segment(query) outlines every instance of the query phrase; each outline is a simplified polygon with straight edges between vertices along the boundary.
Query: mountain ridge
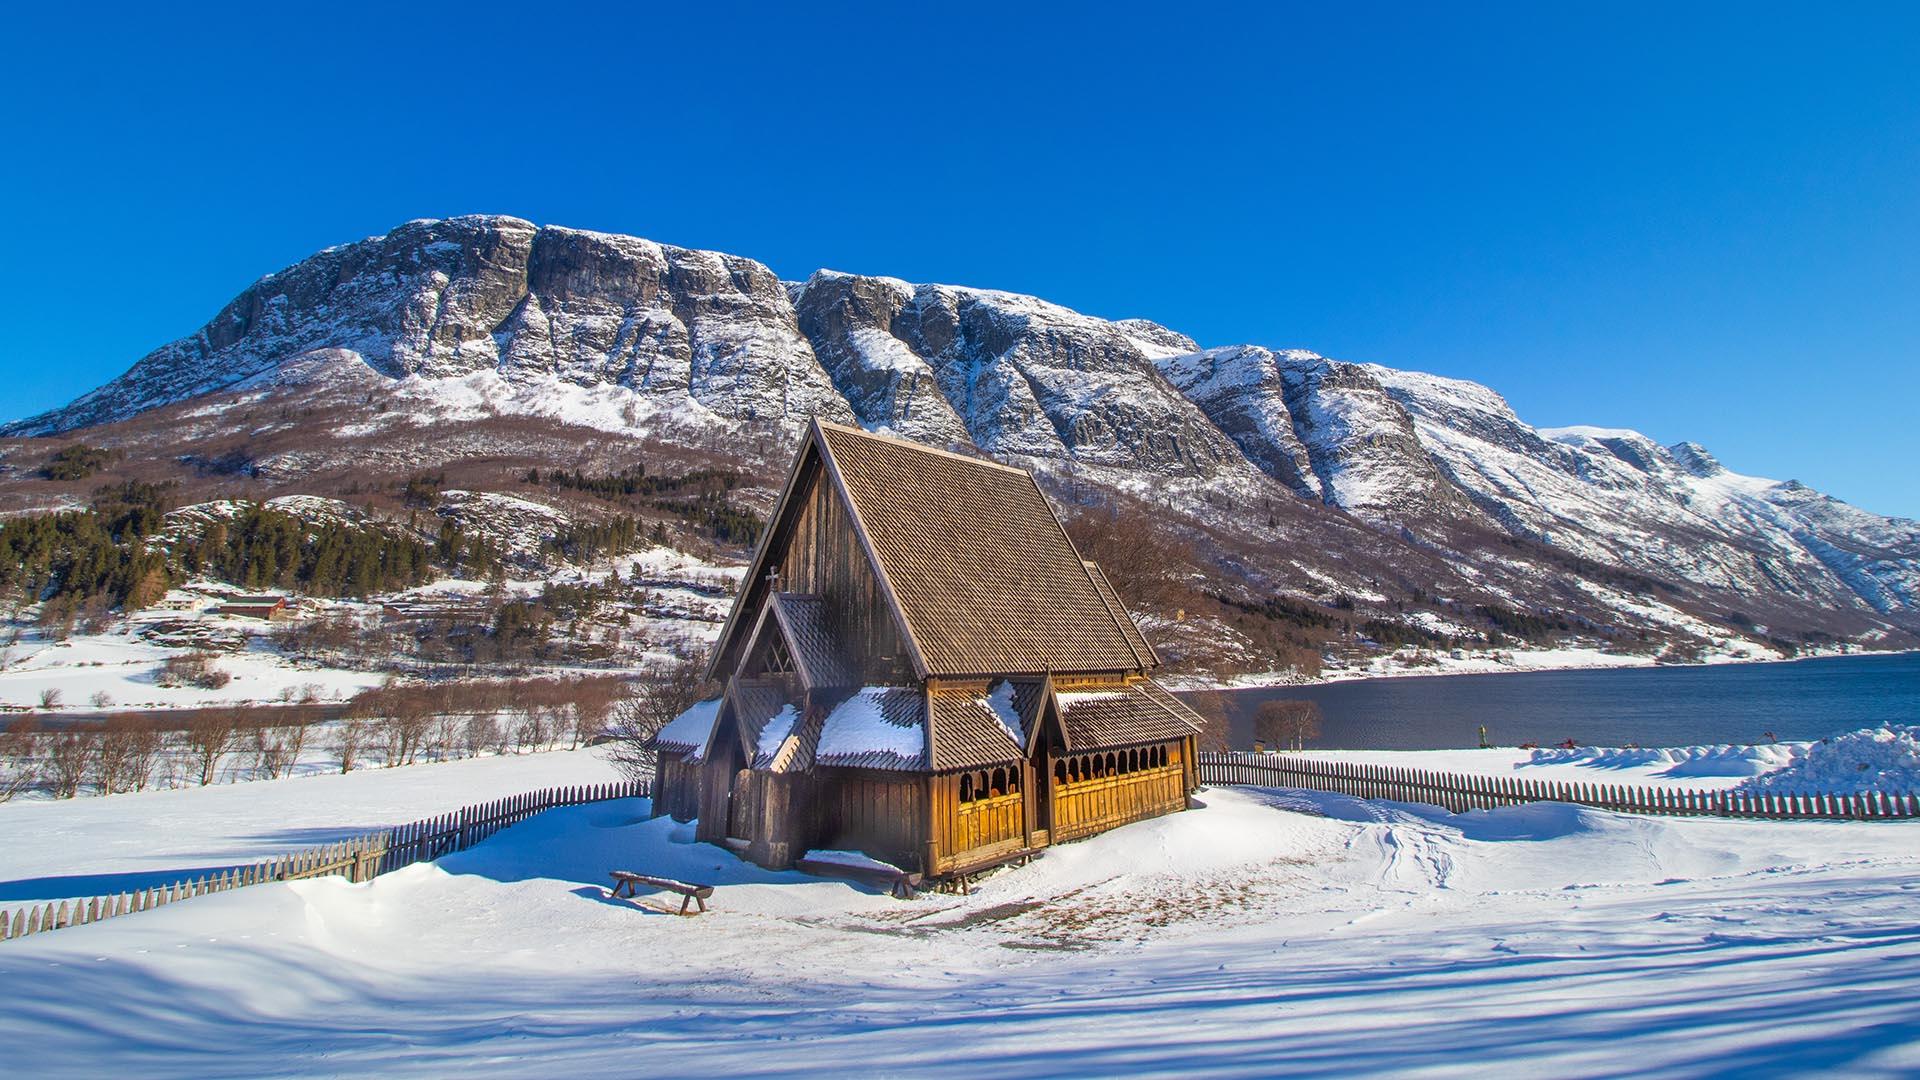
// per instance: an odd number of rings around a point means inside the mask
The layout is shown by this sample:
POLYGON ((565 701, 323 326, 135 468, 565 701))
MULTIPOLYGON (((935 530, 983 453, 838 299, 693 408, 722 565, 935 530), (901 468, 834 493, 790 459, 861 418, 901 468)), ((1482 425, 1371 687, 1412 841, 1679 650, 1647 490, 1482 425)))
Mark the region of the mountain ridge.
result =
MULTIPOLYGON (((1920 525, 1869 513, 1800 485, 1731 474, 1697 443, 1660 444, 1634 431, 1527 426, 1498 392, 1479 383, 1255 345, 1208 347, 1147 319, 1101 320, 1025 294, 823 270, 794 283, 749 258, 492 215, 409 222, 385 234, 327 249, 252 283, 196 333, 154 349, 118 378, 67 405, 0 428, 10 436, 52 435, 121 422, 197 398, 249 389, 341 380, 405 406, 339 419, 331 434, 371 439, 399 427, 489 415, 536 415, 613 434, 725 442, 729 430, 776 440, 813 415, 1009 460, 1054 479, 1140 499, 1257 548, 1271 530, 1349 536, 1284 524, 1327 514, 1352 518, 1406 551, 1424 549, 1488 593, 1536 607, 1595 605, 1626 620, 1660 621, 1595 570, 1549 583, 1535 555, 1517 570, 1489 536, 1561 551, 1572 566, 1586 561, 1705 590, 1683 618, 1752 618, 1737 602, 1846 613, 1859 625, 1920 632, 1920 525)), ((1257 554, 1259 588, 1305 588, 1284 550, 1257 554)))

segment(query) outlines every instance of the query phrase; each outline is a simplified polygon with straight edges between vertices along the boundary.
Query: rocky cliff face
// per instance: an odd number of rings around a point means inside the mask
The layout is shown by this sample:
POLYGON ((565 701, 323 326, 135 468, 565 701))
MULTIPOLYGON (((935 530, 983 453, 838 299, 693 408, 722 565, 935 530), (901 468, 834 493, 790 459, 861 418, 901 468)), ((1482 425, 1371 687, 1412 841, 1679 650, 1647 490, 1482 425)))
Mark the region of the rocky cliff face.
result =
POLYGON ((1197 348, 1191 340, 1144 321, 1114 322, 1092 318, 1030 297, 821 271, 794 292, 800 324, 864 425, 932 442, 968 442, 995 455, 1204 478, 1244 466, 1233 444, 1154 369, 1155 357, 1197 348))
POLYGON ((548 227, 502 216, 412 222, 382 236, 325 251, 249 287, 197 334, 151 352, 120 378, 63 409, 14 426, 19 433, 38 434, 123 419, 144 409, 269 374, 292 359, 320 349, 349 352, 387 378, 445 379, 490 371, 511 380, 549 379, 579 386, 618 385, 655 404, 688 401, 723 419, 802 419, 811 414, 850 420, 851 413, 800 333, 782 285, 769 269, 746 258, 674 248, 635 238, 548 227))
MULTIPOLYGON (((784 284, 760 262, 495 216, 411 222, 385 235, 325 251, 249 287, 195 335, 156 349, 119 378, 62 409, 12 425, 11 434, 47 434, 107 423, 216 390, 325 379, 354 390, 338 400, 370 400, 382 385, 432 423, 462 414, 525 413, 635 437, 694 436, 722 451, 743 432, 789 431, 814 414, 949 447, 973 448, 1052 473, 1130 491, 1199 520, 1227 523, 1247 544, 1275 544, 1276 498, 1330 523, 1314 536, 1351 535, 1346 522, 1366 523, 1389 545, 1420 538, 1420 559, 1440 555, 1476 581, 1517 574, 1510 554, 1472 551, 1472 535, 1503 534, 1601 564, 1739 597, 1790 601, 1806 610, 1865 611, 1901 627, 1920 628, 1920 526, 1866 513, 1801 486, 1733 475, 1694 443, 1663 447, 1634 432, 1530 428, 1497 393, 1477 384, 1249 345, 1209 349, 1150 321, 1096 319, 1029 296, 824 271, 784 284)), ((1597 574, 1573 579, 1579 598, 1626 616, 1646 613, 1597 574)), ((328 415, 343 440, 409 420, 402 408, 373 419, 328 415)), ((302 455, 286 451, 275 461, 295 469, 302 455)))

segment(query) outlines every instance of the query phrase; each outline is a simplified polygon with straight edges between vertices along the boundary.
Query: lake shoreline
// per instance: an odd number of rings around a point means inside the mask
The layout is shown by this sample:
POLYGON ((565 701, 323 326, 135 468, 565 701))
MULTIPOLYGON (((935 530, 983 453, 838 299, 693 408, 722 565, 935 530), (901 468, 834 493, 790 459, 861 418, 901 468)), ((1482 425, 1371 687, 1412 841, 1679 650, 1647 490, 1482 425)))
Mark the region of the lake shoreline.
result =
POLYGON ((1818 653, 1788 657, 1724 657, 1692 664, 1662 664, 1652 658, 1603 653, 1597 650, 1547 650, 1513 653, 1514 657, 1542 659, 1551 654, 1578 653, 1581 661, 1506 664, 1490 661, 1443 661, 1435 665, 1355 672, 1340 670, 1304 681, 1287 672, 1258 673, 1226 680, 1169 678, 1158 680, 1175 694, 1324 687, 1344 684, 1483 675, 1528 675, 1596 671, 1642 670, 1709 670, 1743 666, 1792 664, 1810 661, 1872 657, 1896 657, 1920 654, 1920 648, 1818 653))
POLYGON ((1461 673, 1499 678, 1381 677, 1231 688, 1219 691, 1236 747, 1252 746, 1254 718, 1263 702, 1285 699, 1313 701, 1322 711, 1321 734, 1307 744, 1314 749, 1412 750, 1473 748, 1483 737, 1493 745, 1551 745, 1668 747, 1815 740, 1867 727, 1914 724, 1920 717, 1920 651, 1908 650, 1796 658, 1824 663, 1759 662, 1461 673))

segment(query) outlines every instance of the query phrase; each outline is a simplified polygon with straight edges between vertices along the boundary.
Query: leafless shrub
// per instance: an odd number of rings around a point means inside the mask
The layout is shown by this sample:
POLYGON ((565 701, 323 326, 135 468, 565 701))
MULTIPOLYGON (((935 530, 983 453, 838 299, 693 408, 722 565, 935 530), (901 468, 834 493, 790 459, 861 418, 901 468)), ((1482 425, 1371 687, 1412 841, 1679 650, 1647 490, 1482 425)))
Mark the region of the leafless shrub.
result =
POLYGON ((208 652, 193 652, 170 658, 163 663, 156 680, 159 686, 170 687, 190 686, 203 689, 220 689, 231 681, 232 676, 215 665, 215 655, 208 652))
POLYGON ((288 724, 259 720, 248 726, 247 735, 250 756, 255 775, 269 779, 277 779, 291 774, 304 747, 306 736, 306 725, 302 721, 288 724))
POLYGON ((451 711, 437 711, 432 718, 428 741, 428 747, 435 756, 442 759, 458 756, 464 747, 463 732, 463 717, 451 711))
POLYGON ((151 721, 134 714, 120 714, 108 718, 100 729, 98 751, 95 760, 96 787, 104 794, 144 789, 150 781, 163 747, 162 734, 151 721))
POLYGON ((62 691, 54 687, 49 687, 41 690, 39 697, 39 707, 44 711, 49 711, 57 707, 61 704, 63 697, 62 691))
POLYGON ((468 756, 476 757, 495 746, 500 737, 499 725, 491 713, 474 713, 467 717, 462 730, 462 746, 468 756))
POLYGON ((47 741, 45 760, 45 777, 49 791, 56 798, 73 798, 77 796, 94 766, 100 743, 100 732, 94 729, 77 728, 50 734, 47 741))
POLYGON ((704 662, 698 655, 689 651, 676 654, 671 661, 655 669, 635 684, 631 693, 615 704, 607 731, 610 740, 604 745, 607 758, 623 776, 633 780, 650 780, 655 770, 655 754, 646 746, 654 734, 693 704, 713 695, 715 688, 704 680, 704 662))
POLYGON ((435 714, 433 694, 424 688, 404 686, 391 681, 384 685, 358 694, 349 703, 349 714, 369 721, 371 734, 387 767, 413 763, 426 742, 435 714))
POLYGON ((1161 612, 1192 605, 1194 595, 1192 583, 1197 574, 1192 544, 1165 524, 1162 517, 1143 507, 1115 503, 1097 507, 1080 508, 1063 517, 1063 525, 1082 557, 1097 563, 1123 602, 1133 612, 1161 612))
POLYGON ((374 739, 373 722, 370 717, 349 712, 334 729, 331 744, 333 753, 340 765, 342 774, 352 772, 374 739))
POLYGON ((1322 714, 1316 702, 1294 699, 1282 699, 1265 702, 1259 708, 1255 717, 1255 738, 1263 745, 1269 747, 1284 747, 1289 745, 1296 751, 1302 749, 1305 741, 1320 735, 1322 714))
POLYGON ((626 688, 623 680, 611 677, 582 679, 574 684, 571 708, 571 748, 575 749, 605 733, 618 703, 625 696, 626 688))
POLYGON ((41 779, 41 763, 39 759, 43 739, 43 735, 37 722, 31 719, 24 719, 0 726, 0 802, 5 802, 35 787, 41 779))
POLYGON ((1214 690, 1191 695, 1185 701, 1201 719, 1202 723, 1197 740, 1197 748, 1204 752, 1225 752, 1231 748, 1231 733, 1226 706, 1227 698, 1224 692, 1214 690))
POLYGON ((240 714, 230 709, 199 709, 189 714, 182 730, 182 746, 199 785, 205 786, 214 782, 221 759, 236 748, 240 727, 240 714))

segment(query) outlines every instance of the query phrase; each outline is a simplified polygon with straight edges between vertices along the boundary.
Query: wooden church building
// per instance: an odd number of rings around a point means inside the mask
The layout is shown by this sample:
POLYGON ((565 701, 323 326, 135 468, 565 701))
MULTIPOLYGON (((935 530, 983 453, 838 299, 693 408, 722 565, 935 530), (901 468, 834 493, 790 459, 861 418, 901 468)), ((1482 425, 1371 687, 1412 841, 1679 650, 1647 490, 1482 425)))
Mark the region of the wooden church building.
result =
POLYGON ((787 868, 813 849, 856 851, 932 878, 962 874, 1018 854, 1184 808, 1193 787, 1197 717, 1147 676, 1158 661, 1096 564, 1082 560, 1032 477, 1019 469, 815 420, 805 436, 708 668, 724 695, 691 709, 659 732, 655 811, 698 822, 698 839, 729 845, 760 866, 787 868))

